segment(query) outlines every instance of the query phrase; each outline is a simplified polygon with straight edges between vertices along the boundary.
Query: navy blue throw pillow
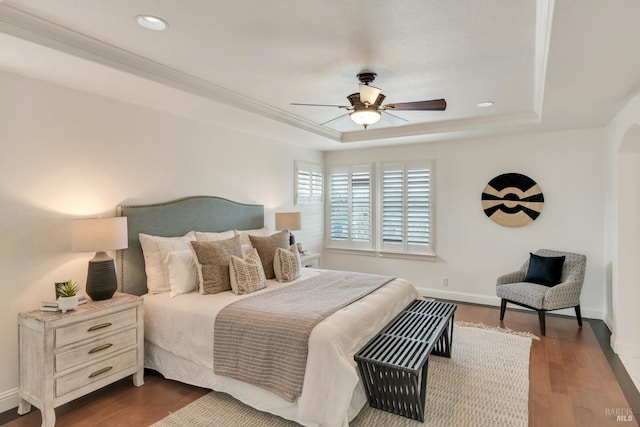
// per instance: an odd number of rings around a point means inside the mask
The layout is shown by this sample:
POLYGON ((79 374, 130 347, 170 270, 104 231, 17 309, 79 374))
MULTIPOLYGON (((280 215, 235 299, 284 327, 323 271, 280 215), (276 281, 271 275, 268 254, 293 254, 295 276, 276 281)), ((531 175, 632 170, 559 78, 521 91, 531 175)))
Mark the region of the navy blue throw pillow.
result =
POLYGON ((565 256, 553 257, 547 257, 536 255, 530 252, 530 258, 527 273, 525 278, 525 282, 530 282, 552 287, 560 283, 565 256))

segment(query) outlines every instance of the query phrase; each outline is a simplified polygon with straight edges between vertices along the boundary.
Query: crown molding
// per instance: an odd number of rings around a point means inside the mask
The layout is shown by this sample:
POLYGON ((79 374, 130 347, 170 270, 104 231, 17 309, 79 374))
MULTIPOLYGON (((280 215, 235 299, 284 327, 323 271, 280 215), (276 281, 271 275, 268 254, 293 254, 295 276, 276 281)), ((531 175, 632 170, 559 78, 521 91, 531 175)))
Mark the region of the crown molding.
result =
POLYGON ((410 136, 453 133, 463 131, 471 132, 492 127, 506 127, 540 122, 541 116, 554 5, 554 0, 536 0, 536 22, 534 46, 534 74, 532 111, 518 114, 478 117, 435 122, 410 124, 396 127, 343 132, 321 125, 205 80, 154 61, 35 16, 0 1, 0 31, 19 38, 66 53, 204 98, 259 115, 315 134, 337 142, 371 141, 410 136))
POLYGON ((342 134, 341 142, 345 143, 352 142, 421 135, 428 134, 442 134, 470 130, 504 128, 521 125, 527 125, 540 123, 540 117, 532 112, 527 112, 518 114, 507 114, 487 116, 425 123, 410 124, 392 128, 367 129, 366 131, 346 132, 342 134))
POLYGON ((272 119, 308 131, 335 141, 340 141, 341 133, 333 129, 321 126, 309 120, 302 118, 259 101, 154 61, 148 59, 32 15, 4 3, 0 3, 0 31, 10 35, 79 57, 199 96, 272 119))

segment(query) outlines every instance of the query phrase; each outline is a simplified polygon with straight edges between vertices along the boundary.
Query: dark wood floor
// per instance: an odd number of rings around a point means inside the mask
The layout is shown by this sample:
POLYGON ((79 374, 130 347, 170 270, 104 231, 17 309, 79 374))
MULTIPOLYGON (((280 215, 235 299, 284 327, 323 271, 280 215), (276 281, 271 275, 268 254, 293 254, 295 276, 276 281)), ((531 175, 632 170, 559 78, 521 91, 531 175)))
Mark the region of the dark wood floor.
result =
MULTIPOLYGON (((632 421, 616 421, 616 414, 628 415, 631 408, 635 408, 636 413, 640 410, 637 390, 626 390, 629 395, 629 401, 625 397, 622 388, 614 372, 624 375, 615 364, 616 358, 601 349, 596 332, 602 334, 597 323, 584 322, 584 328, 579 330, 575 319, 558 316, 547 316, 547 336, 538 341, 534 340, 531 353, 530 376, 529 426, 539 427, 638 426, 636 414, 632 421)), ((159 374, 147 371, 144 387, 134 388, 128 378, 56 409, 57 427, 144 426, 151 424, 207 393, 207 390, 163 379, 159 374)), ((499 314, 497 308, 473 305, 459 304, 455 319, 494 326, 499 326, 499 314)), ((539 335, 537 315, 531 312, 508 310, 502 326, 539 335)), ((13 410, 0 415, 0 423, 13 427, 41 426, 40 412, 34 408, 32 412, 17 419, 13 410)))

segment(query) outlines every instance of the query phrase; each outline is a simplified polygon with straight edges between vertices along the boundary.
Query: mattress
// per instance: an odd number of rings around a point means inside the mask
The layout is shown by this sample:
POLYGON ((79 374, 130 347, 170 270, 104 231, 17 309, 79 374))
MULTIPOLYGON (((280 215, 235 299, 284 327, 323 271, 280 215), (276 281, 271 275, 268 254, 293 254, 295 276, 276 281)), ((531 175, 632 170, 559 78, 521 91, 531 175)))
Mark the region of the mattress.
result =
MULTIPOLYGON (((338 311, 317 325, 309 337, 309 350, 302 393, 296 402, 291 403, 270 392, 233 379, 213 374, 213 343, 215 317, 224 306, 253 294, 239 296, 229 292, 212 295, 201 295, 196 292, 172 297, 167 293, 144 296, 145 349, 145 367, 157 370, 167 378, 228 393, 252 407, 290 419, 306 426, 345 427, 366 403, 366 396, 359 380, 353 355, 376 333, 411 301, 420 297, 413 284, 401 279, 395 279, 367 296, 338 311)), ((265 292, 291 284, 268 280, 267 288, 257 292, 265 292)), ((296 281, 302 281, 321 272, 315 269, 303 269, 302 276, 296 281)))

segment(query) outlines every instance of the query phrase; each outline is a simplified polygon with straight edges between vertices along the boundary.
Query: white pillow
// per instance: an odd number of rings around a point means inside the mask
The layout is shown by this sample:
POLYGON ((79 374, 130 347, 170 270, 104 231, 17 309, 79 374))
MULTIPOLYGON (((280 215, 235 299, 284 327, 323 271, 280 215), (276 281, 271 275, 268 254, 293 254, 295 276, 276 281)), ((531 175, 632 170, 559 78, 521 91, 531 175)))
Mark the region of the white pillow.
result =
POLYGON ((234 237, 235 235, 234 230, 229 230, 222 232, 195 232, 196 240, 200 242, 215 241, 226 240, 234 237))
POLYGON ((301 276, 301 259, 296 244, 290 246, 288 250, 277 248, 274 259, 274 270, 276 278, 279 282, 289 282, 294 280, 301 276))
POLYGON ((256 249, 252 249, 250 253, 243 259, 236 256, 232 255, 230 259, 229 269, 232 291, 237 295, 241 295, 253 292, 262 289, 266 287, 266 279, 261 260, 256 249))
POLYGON ((198 277, 194 258, 191 250, 181 250, 179 251, 173 251, 168 253, 165 262, 168 273, 168 279, 170 287, 170 296, 174 297, 180 294, 188 293, 196 290, 198 283, 197 277, 198 277))
POLYGON ((145 270, 147 277, 147 284, 148 292, 152 294, 160 293, 170 291, 167 268, 164 262, 169 252, 180 250, 190 250, 189 246, 189 242, 195 239, 195 232, 190 232, 181 237, 162 237, 149 235, 141 233, 139 235, 145 261, 145 270))
POLYGON ((269 236, 270 234, 268 227, 264 227, 260 229, 244 230, 234 230, 235 235, 240 237, 240 245, 248 245, 252 247, 251 242, 248 235, 261 236, 269 236))

